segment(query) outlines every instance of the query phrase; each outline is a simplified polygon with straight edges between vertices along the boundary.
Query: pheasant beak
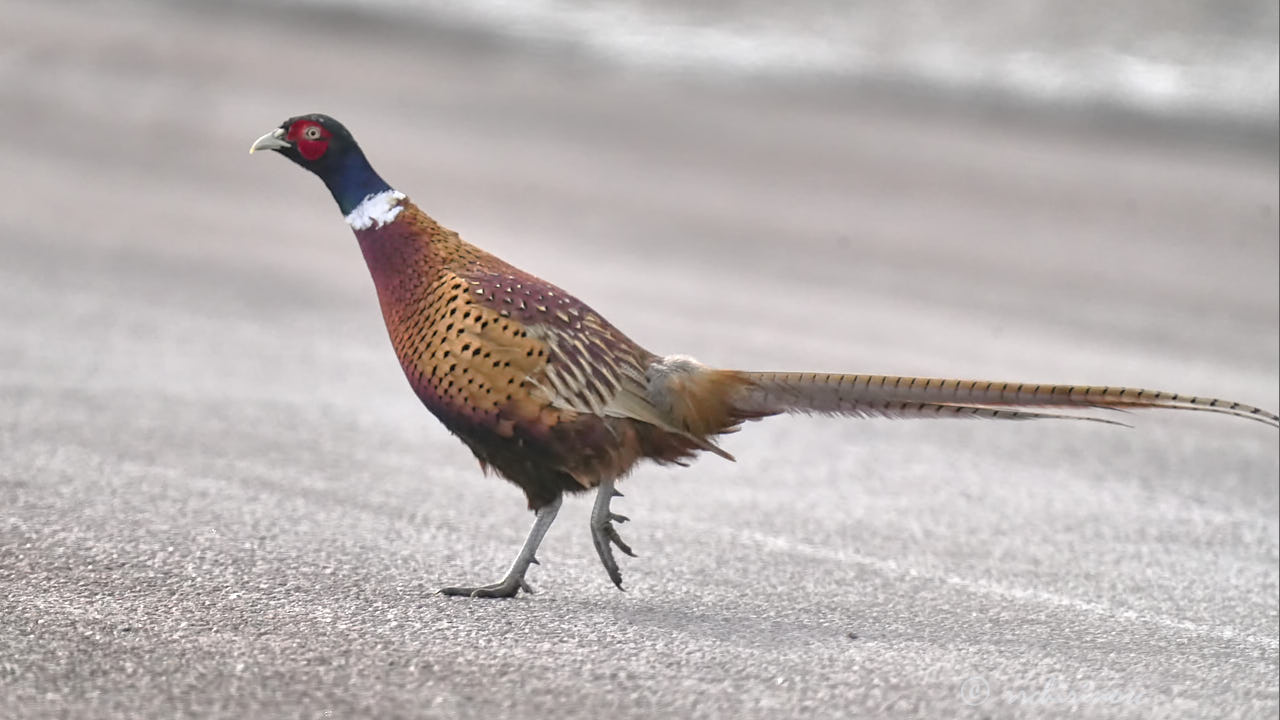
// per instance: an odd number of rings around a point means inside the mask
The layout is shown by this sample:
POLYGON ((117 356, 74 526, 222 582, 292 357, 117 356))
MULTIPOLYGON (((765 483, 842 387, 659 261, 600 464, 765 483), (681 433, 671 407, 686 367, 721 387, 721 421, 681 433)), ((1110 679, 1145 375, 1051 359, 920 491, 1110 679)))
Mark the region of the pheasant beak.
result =
POLYGON ((277 150, 291 147, 290 143, 284 140, 285 132, 283 128, 278 128, 258 138, 249 149, 249 154, 253 154, 255 151, 264 150, 277 150))

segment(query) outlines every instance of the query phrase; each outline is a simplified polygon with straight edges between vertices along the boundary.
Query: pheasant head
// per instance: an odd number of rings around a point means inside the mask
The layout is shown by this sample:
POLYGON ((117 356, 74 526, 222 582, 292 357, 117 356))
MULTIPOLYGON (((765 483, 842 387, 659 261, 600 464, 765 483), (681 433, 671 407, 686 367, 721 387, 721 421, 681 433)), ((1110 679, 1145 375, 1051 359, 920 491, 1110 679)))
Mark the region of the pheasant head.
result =
POLYGON ((260 150, 275 151, 315 174, 325 183, 344 215, 350 215, 367 197, 393 192, 391 188, 373 169, 350 132, 336 120, 322 113, 290 117, 277 128, 257 139, 250 148, 250 154, 260 150))

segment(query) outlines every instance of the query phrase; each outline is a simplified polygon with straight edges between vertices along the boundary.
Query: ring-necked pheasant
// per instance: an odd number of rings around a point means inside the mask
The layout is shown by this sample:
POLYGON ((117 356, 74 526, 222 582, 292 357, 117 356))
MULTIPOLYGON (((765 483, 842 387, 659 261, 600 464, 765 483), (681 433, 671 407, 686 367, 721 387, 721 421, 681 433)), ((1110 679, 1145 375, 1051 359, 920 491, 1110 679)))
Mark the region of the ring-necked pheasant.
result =
POLYGON ((481 464, 523 488, 536 521, 504 579, 488 586, 442 588, 443 594, 507 598, 529 588, 524 576, 566 493, 598 490, 589 523, 595 548, 612 581, 621 589, 621 575, 610 546, 632 555, 613 525, 627 519, 610 511, 615 482, 643 459, 682 464, 703 450, 733 459, 714 443, 716 436, 736 431, 743 421, 784 413, 819 413, 859 417, 977 417, 1007 419, 1070 418, 1114 422, 1100 418, 1031 410, 1035 408, 1168 408, 1220 412, 1280 426, 1277 415, 1258 408, 1221 400, 1139 389, 815 373, 747 372, 713 369, 683 355, 660 356, 645 350, 572 295, 461 240, 388 185, 373 169, 348 130, 331 117, 318 114, 293 117, 254 142, 249 151, 274 150, 321 177, 356 236, 373 279, 392 344, 412 388, 429 410, 471 449, 481 464))

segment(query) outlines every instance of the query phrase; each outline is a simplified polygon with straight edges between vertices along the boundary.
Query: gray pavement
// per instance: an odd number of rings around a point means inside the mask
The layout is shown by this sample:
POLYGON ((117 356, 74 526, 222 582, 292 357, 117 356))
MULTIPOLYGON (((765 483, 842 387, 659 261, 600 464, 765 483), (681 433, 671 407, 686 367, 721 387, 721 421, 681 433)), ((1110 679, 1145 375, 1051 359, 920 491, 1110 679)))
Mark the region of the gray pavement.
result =
POLYGON ((531 520, 516 488, 481 475, 471 455, 416 404, 392 356, 357 248, 321 185, 279 158, 245 156, 248 142, 293 113, 325 110, 349 124, 383 175, 463 236, 577 293, 645 346, 735 368, 907 373, 1146 386, 1277 407, 1277 164, 1273 151, 1087 126, 1049 128, 855 95, 723 88, 575 67, 570 61, 402 32, 353 19, 183 12, 174 8, 5 3, 0 35, 0 375, 0 717, 1012 717, 1253 718, 1278 716, 1280 461, 1274 428, 1202 414, 1133 414, 1133 431, 1066 423, 909 422, 784 419, 752 425, 725 444, 740 462, 706 458, 687 470, 644 467, 623 484, 624 535, 641 556, 623 563, 628 592, 614 591, 591 551, 584 498, 567 502, 530 579, 539 594, 495 603, 433 597, 441 584, 497 578, 531 520))

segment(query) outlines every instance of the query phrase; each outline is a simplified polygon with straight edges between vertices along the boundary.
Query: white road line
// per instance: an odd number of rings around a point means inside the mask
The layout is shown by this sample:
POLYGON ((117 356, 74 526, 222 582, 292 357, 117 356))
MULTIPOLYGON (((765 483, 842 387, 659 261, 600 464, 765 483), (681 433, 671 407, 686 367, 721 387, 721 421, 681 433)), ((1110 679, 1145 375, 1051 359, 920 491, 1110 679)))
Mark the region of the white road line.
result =
POLYGON ((728 528, 723 526, 692 522, 670 515, 671 522, 705 533, 717 533, 735 543, 761 550, 810 557, 870 568, 886 575, 928 580, 960 588, 973 593, 1053 606, 1090 614, 1183 631, 1202 637, 1210 637, 1263 647, 1273 654, 1280 649, 1280 639, 1243 632, 1231 626, 1204 625, 1156 613, 1117 608, 1103 602, 1079 599, 1042 590, 1013 587, 985 580, 975 580, 918 570, 895 561, 811 544, 758 532, 728 528))

